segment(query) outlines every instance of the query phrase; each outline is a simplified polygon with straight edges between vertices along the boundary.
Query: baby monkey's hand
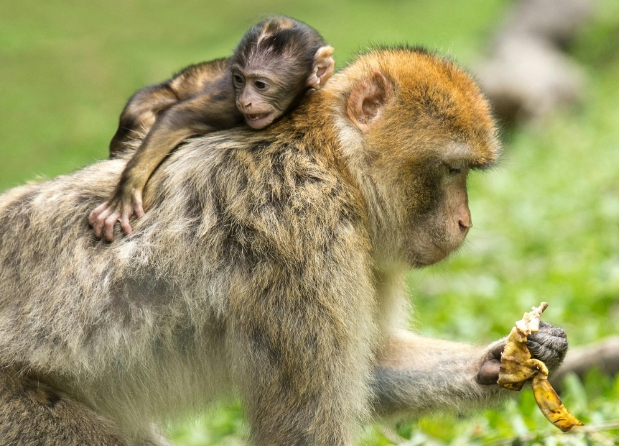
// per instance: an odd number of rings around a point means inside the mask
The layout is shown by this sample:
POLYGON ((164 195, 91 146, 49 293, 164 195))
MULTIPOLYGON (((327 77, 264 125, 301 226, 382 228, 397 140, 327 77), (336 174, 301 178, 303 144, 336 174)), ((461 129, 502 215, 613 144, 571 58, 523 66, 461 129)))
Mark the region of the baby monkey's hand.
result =
POLYGON ((111 242, 114 238, 114 227, 117 221, 120 221, 120 225, 123 232, 127 235, 131 234, 132 230, 129 219, 134 214, 140 219, 144 214, 142 202, 142 192, 140 188, 124 187, 118 187, 112 198, 102 204, 93 210, 90 215, 88 220, 90 225, 93 227, 95 236, 99 238, 103 237, 106 241, 111 242))

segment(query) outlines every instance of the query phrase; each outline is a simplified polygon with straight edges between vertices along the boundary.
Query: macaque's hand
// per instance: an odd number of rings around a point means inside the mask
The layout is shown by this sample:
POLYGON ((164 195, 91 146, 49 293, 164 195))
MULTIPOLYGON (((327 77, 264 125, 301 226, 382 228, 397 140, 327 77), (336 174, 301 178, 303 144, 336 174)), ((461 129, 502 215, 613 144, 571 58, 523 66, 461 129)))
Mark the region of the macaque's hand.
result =
MULTIPOLYGON (((569 413, 548 381, 549 370, 546 361, 554 369, 558 368, 562 361, 567 350, 567 339, 564 331, 540 321, 541 314, 547 306, 544 301, 540 306, 525 314, 521 320, 517 321, 506 340, 503 350, 500 355, 498 379, 497 383, 501 386, 511 390, 519 391, 527 381, 531 381, 533 393, 537 404, 544 416, 557 427, 564 431, 569 431, 572 427, 584 424, 569 413)), ((481 384, 490 384, 495 377, 497 358, 497 353, 500 349, 500 342, 491 347, 486 359, 482 364, 477 380, 481 384)))
POLYGON ((561 328, 555 327, 545 321, 540 321, 539 326, 539 330, 530 334, 526 343, 528 349, 532 358, 542 361, 547 367, 551 375, 559 368, 563 361, 568 350, 568 344, 566 332, 561 328))
MULTIPOLYGON (((539 330, 529 335, 526 345, 531 354, 532 358, 538 359, 546 364, 551 374, 558 369, 566 355, 568 348, 567 337, 565 331, 561 328, 552 326, 551 324, 541 321, 539 326, 539 330)), ((499 376, 501 357, 508 339, 509 338, 505 337, 491 345, 477 375, 477 383, 487 385, 497 384, 499 376)))
POLYGON ((117 221, 120 221, 120 225, 124 233, 127 235, 131 234, 132 229, 128 219, 134 214, 140 219, 144 214, 142 203, 142 192, 140 189, 126 188, 119 187, 115 192, 113 197, 93 210, 90 215, 88 220, 94 231, 96 237, 102 237, 109 242, 113 241, 114 237, 114 227, 117 221))

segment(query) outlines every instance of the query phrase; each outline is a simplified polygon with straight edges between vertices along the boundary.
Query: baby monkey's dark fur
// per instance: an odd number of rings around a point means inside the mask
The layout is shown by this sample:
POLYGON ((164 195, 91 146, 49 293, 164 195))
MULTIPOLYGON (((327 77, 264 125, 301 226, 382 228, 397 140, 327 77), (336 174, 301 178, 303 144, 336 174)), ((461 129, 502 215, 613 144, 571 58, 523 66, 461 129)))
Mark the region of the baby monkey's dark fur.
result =
POLYGON ((89 217, 90 224, 94 227, 95 235, 111 242, 115 223, 119 220, 125 234, 131 233, 129 217, 135 213, 138 218, 144 215, 142 200, 143 190, 150 176, 165 157, 186 138, 242 125, 244 120, 253 129, 262 129, 298 105, 309 89, 320 89, 333 73, 334 62, 331 56, 333 50, 314 29, 303 23, 287 17, 273 17, 256 24, 245 33, 232 56, 227 59, 220 59, 189 66, 167 81, 141 89, 129 100, 120 117, 119 128, 110 143, 110 155, 113 159, 126 150, 130 143, 146 133, 144 140, 127 165, 111 198, 94 210, 89 217))

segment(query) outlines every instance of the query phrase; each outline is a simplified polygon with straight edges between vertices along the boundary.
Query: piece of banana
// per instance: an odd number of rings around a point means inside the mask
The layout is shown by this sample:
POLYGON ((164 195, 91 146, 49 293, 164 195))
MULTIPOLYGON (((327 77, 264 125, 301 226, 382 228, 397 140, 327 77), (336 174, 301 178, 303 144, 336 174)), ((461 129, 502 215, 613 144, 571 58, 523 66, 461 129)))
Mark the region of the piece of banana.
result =
POLYGON ((582 422, 569 413, 552 387, 548 380, 548 370, 545 364, 537 359, 533 359, 526 345, 528 337, 532 332, 538 331, 541 314, 546 308, 548 304, 543 301, 538 308, 533 308, 531 312, 525 313, 522 320, 516 322, 515 327, 512 328, 502 355, 498 384, 510 390, 521 390, 525 382, 532 379, 532 389, 537 404, 541 411, 548 420, 563 431, 568 431, 575 426, 583 426, 582 422))

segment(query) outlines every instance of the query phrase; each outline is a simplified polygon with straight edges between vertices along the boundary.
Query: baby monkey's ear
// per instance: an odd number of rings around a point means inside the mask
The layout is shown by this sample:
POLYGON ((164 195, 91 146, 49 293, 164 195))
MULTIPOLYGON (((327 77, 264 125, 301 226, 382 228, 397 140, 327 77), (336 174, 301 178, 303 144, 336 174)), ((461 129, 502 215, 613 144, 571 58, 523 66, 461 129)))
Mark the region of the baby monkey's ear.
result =
POLYGON ((307 81, 307 85, 315 89, 319 89, 324 85, 334 72, 335 63, 333 58, 331 56, 334 50, 332 46, 323 46, 317 50, 314 56, 314 62, 312 71, 307 81))

